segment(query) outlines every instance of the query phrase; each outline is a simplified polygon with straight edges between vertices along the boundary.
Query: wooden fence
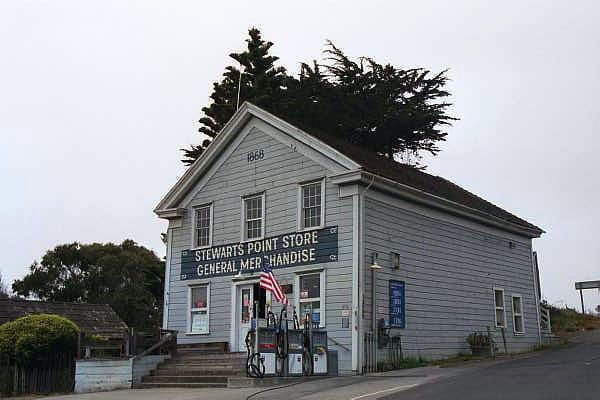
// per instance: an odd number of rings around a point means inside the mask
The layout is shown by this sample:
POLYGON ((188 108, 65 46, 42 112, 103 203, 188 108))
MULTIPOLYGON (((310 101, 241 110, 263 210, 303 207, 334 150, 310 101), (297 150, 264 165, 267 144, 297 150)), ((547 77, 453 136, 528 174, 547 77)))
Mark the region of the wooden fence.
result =
POLYGON ((56 357, 41 364, 28 366, 21 365, 0 355, 0 397, 14 395, 39 393, 39 394, 72 392, 74 388, 75 368, 75 361, 73 356, 65 355, 60 354, 56 357))

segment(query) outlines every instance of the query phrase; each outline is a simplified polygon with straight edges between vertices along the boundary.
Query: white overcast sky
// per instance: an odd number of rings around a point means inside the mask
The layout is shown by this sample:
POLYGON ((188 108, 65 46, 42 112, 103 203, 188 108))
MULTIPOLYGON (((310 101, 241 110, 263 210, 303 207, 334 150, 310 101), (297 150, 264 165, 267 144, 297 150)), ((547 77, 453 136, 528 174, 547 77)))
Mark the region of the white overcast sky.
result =
MULTIPOLYGON (((543 296, 554 303, 580 304, 573 281, 599 279, 600 167, 600 2, 596 1, 385 1, 296 2, 274 1, 40 1, 6 0, 0 2, 0 241, 1 249, 0 270, 7 283, 25 274, 30 263, 55 245, 67 242, 119 242, 129 237, 163 255, 165 250, 159 237, 166 225, 151 212, 158 201, 183 172, 179 149, 200 140, 197 130, 201 107, 208 103, 212 82, 219 79, 229 60, 227 54, 243 48, 248 27, 259 27, 266 38, 274 42, 273 52, 287 69, 296 73, 299 62, 319 58, 328 38, 352 56, 364 55, 399 66, 450 70, 453 114, 462 119, 453 126, 439 156, 427 160, 430 173, 441 175, 548 231, 533 243, 539 253, 543 296)), ((600 304, 597 290, 586 293, 587 306, 600 304)))

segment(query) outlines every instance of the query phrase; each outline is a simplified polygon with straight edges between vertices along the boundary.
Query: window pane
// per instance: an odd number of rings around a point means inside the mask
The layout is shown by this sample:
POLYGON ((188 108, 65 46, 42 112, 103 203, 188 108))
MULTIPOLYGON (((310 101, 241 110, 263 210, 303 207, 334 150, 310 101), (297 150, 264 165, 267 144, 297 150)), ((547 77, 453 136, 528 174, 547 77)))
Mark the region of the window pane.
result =
POLYGON ((522 310, 521 303, 521 298, 517 297, 513 297, 513 312, 517 314, 521 314, 521 308, 522 310))
POLYGON ((503 292, 499 290, 496 290, 495 293, 495 303, 496 307, 503 307, 503 292))
POLYGON ((250 320, 250 313, 252 300, 251 297, 251 293, 250 289, 242 289, 241 296, 241 322, 244 323, 248 323, 250 320))
POLYGON ((196 246, 200 247, 204 246, 208 246, 210 241, 210 206, 207 206, 196 209, 196 246))
POLYGON ((515 316, 514 320, 515 326, 515 331, 518 332, 523 332, 523 320, 521 316, 515 316))
POLYGON ((207 289, 206 285, 201 287, 195 287, 191 289, 191 301, 190 308, 203 308, 207 307, 207 289))
POLYGON ((320 226, 321 224, 321 206, 322 208, 321 200, 321 182, 313 183, 302 186, 302 223, 305 228, 320 226))
POLYGON ((307 312, 310 316, 312 322, 319 323, 320 321, 320 301, 315 301, 313 302, 306 302, 300 303, 300 315, 301 323, 305 322, 305 319, 307 312))
POLYGON ((208 333, 208 316, 207 311, 195 311, 191 313, 190 320, 190 331, 196 333, 208 333))
POLYGON ((245 228, 245 235, 246 239, 253 239, 258 238, 262 236, 262 219, 263 215, 262 210, 262 196, 247 198, 244 201, 245 228))
POLYGON ((503 310, 496 309, 496 322, 498 327, 503 327, 504 325, 504 314, 503 310))
POLYGON ((320 298, 320 274, 312 274, 310 275, 304 275, 300 277, 300 299, 309 298, 320 298))

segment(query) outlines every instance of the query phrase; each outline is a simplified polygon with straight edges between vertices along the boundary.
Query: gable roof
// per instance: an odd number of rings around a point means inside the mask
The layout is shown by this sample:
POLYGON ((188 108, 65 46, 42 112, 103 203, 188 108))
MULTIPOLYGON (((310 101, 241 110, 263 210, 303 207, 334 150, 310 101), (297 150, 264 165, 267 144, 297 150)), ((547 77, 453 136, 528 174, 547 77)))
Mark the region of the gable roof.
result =
POLYGON ((125 323, 108 304, 71 303, 67 302, 50 302, 15 299, 0 299, 0 324, 11 321, 27 315, 44 314, 55 314, 67 318, 76 324, 82 332, 89 334, 94 334, 109 338, 122 338, 129 328, 125 323))
POLYGON ((477 213, 480 221, 486 218, 491 219, 495 224, 504 223, 511 227, 516 227, 530 237, 538 237, 543 233, 542 229, 514 215, 449 181, 379 155, 339 138, 314 129, 303 130, 248 102, 245 102, 203 153, 191 166, 155 208, 155 213, 163 218, 177 218, 183 215, 183 209, 178 208, 179 203, 198 180, 204 171, 212 164, 232 138, 252 117, 257 118, 313 148, 317 149, 327 157, 339 164, 343 171, 363 171, 373 175, 385 178, 400 185, 414 189, 433 198, 442 200, 449 204, 462 208, 461 214, 466 215, 473 211, 477 213))
POLYGON ((312 134, 355 161, 366 171, 384 177, 427 193, 488 214, 505 221, 544 233, 542 229, 526 221, 480 197, 441 177, 432 175, 407 165, 376 154, 363 148, 332 136, 321 133, 312 134))

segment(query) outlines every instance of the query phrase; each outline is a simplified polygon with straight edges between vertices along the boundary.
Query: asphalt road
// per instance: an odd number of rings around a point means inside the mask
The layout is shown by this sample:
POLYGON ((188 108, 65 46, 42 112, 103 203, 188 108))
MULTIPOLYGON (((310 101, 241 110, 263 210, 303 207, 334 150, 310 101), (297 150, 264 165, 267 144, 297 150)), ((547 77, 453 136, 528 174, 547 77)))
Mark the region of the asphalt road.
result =
POLYGON ((414 388, 380 397, 387 400, 426 400, 432 399, 459 400, 484 399, 488 400, 501 399, 552 400, 565 399, 571 400, 600 399, 600 332, 592 331, 579 338, 575 338, 573 343, 567 346, 550 350, 524 358, 515 359, 478 368, 467 368, 458 373, 448 377, 444 377, 414 388))

